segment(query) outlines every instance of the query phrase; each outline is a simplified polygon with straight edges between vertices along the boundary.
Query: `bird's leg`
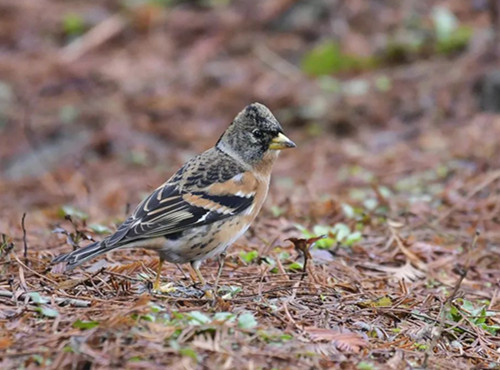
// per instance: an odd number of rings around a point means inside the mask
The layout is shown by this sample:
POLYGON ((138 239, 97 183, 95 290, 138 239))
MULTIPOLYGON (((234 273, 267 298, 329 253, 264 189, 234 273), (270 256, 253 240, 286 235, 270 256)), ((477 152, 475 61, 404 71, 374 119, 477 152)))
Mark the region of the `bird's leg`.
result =
POLYGON ((192 268, 196 274, 197 277, 202 286, 205 286, 205 280, 199 269, 199 267, 201 263, 201 261, 192 261, 190 264, 192 268))
POLYGON ((153 286, 153 290, 159 290, 160 286, 160 279, 161 275, 162 267, 164 260, 160 255, 159 260, 159 262, 156 277, 153 286))
POLYGON ((214 294, 217 295, 217 291, 220 277, 221 275, 225 260, 226 256, 226 252, 225 251, 221 253, 218 258, 218 262, 219 266, 215 282, 214 287, 214 294))

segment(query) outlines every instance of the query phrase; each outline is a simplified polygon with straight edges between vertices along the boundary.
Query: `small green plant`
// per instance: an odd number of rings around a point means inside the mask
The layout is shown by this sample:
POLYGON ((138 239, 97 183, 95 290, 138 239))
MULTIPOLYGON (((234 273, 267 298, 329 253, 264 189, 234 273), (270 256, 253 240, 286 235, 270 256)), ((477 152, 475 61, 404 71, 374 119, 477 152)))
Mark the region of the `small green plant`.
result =
POLYGON ((275 329, 270 329, 272 330, 259 330, 255 333, 259 338, 261 340, 267 343, 283 343, 293 339, 293 336, 275 329))
POLYGON ((73 13, 69 13, 64 16, 62 20, 62 27, 63 31, 67 36, 74 37, 83 34, 86 28, 84 19, 80 15, 73 13))
POLYGON ((258 258, 259 254, 258 255, 258 251, 253 250, 248 252, 241 251, 239 256, 245 263, 249 264, 251 263, 258 258))
POLYGON ((90 230, 97 234, 107 234, 111 233, 111 229, 108 227, 104 225, 100 224, 90 224, 89 227, 90 230))
POLYGON ((71 325, 75 328, 86 330, 94 328, 98 326, 99 324, 99 322, 94 320, 88 321, 78 319, 71 325))
POLYGON ((251 329, 257 326, 257 321, 254 316, 251 312, 246 312, 242 314, 241 314, 238 319, 238 327, 241 329, 251 329))
POLYGON ((456 300, 456 304, 452 305, 447 313, 447 318, 456 322, 460 322, 463 318, 467 318, 470 322, 484 330, 494 335, 500 332, 500 326, 492 323, 493 322, 489 318, 496 315, 495 312, 487 310, 485 305, 477 306, 470 301, 460 298, 456 300))
POLYGON ((83 221, 87 220, 89 216, 84 212, 72 206, 68 205, 63 205, 59 211, 59 215, 63 218, 70 216, 71 218, 75 218, 83 221))
POLYGON ((349 226, 343 223, 338 223, 333 226, 334 227, 322 225, 315 225, 311 231, 301 225, 295 225, 303 234, 307 238, 318 237, 322 235, 326 236, 325 238, 318 240, 315 244, 318 248, 325 249, 331 248, 334 244, 338 243, 345 246, 350 246, 362 239, 362 233, 358 231, 352 231, 349 226))
POLYGON ((309 75, 316 76, 326 75, 341 72, 346 72, 364 70, 372 68, 376 65, 376 60, 373 58, 347 54, 342 52, 338 44, 330 39, 319 44, 303 57, 301 64, 302 70, 309 75))

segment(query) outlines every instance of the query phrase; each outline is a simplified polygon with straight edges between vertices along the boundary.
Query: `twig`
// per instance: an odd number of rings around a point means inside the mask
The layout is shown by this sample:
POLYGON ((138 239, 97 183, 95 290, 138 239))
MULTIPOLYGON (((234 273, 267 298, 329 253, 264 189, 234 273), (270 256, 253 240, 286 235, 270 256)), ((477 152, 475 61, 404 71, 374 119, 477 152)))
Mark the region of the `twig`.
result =
POLYGON ((54 285, 55 287, 57 284, 57 282, 41 274, 30 268, 20 261, 20 260, 15 253, 11 253, 11 254, 14 258, 20 265, 28 270, 39 277, 48 281, 54 285))
POLYGON ((82 279, 75 281, 66 281, 62 283, 57 286, 57 289, 65 290, 66 289, 72 289, 91 280, 98 275, 104 272, 106 267, 102 267, 102 268, 82 279))
POLYGON ((24 254, 23 252, 24 260, 25 264, 28 265, 28 260, 27 256, 28 252, 27 237, 26 238, 27 233, 26 232, 25 223, 26 213, 23 213, 21 224, 22 228, 23 236, 24 254))
POLYGON ((300 69, 268 48, 260 42, 254 50, 254 52, 259 59, 265 64, 284 76, 295 82, 299 81, 303 78, 303 74, 301 73, 300 69))
POLYGON ((388 219, 388 224, 391 234, 392 240, 395 240, 397 245, 400 250, 411 262, 415 264, 415 266, 423 271, 427 271, 427 267, 425 263, 415 254, 406 247, 403 242, 396 228, 402 227, 402 224, 389 220, 388 219))
MULTIPOLYGON (((123 278, 131 281, 144 283, 147 282, 143 279, 136 278, 119 273, 111 271, 106 271, 108 270, 102 272, 104 273, 113 276, 115 276, 123 278)), ((184 272, 184 275, 187 279, 187 277, 184 272)))
POLYGON ((64 63, 72 63, 79 59, 80 57, 103 44, 123 31, 127 24, 126 19, 120 14, 114 14, 95 26, 83 35, 73 41, 62 49, 60 50, 59 55, 61 59, 64 63))
POLYGON ((450 306, 456 295, 458 291, 470 268, 471 260, 471 252, 475 249, 480 232, 477 229, 469 249, 467 252, 467 255, 465 263, 463 267, 457 269, 458 275, 459 273, 459 278, 456 282, 453 290, 447 298, 441 308, 438 316, 439 320, 439 324, 435 333, 433 333, 433 337, 430 345, 427 351, 426 351, 422 367, 427 368, 428 364, 428 360, 430 356, 433 352, 435 346, 441 335, 446 321, 445 316, 446 309, 450 306))
MULTIPOLYGON (((65 298, 55 297, 54 300, 59 305, 65 305, 69 304, 75 307, 89 307, 92 302, 84 300, 77 299, 65 298)), ((12 298, 16 295, 10 291, 0 290, 0 297, 5 297, 12 298)), ((31 301, 33 299, 29 295, 29 293, 24 292, 18 296, 17 295, 17 300, 24 300, 27 294, 31 301)), ((51 301, 51 297, 41 296, 41 298, 47 301, 51 301)))
POLYGON ((490 17, 491 27, 493 31, 493 40, 492 45, 494 46, 494 50, 493 51, 495 54, 499 52, 498 46, 498 42, 500 39, 500 26, 499 21, 500 5, 498 1, 499 0, 490 0, 489 3, 489 13, 490 17))

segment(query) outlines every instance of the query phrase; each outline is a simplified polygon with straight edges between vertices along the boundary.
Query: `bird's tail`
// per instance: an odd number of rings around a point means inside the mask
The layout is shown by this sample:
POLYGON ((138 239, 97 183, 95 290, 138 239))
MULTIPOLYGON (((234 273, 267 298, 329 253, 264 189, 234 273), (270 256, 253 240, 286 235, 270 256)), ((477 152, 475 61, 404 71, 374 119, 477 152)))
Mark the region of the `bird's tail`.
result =
POLYGON ((65 262, 66 264, 66 270, 70 270, 91 259, 107 252, 116 248, 110 248, 106 246, 106 242, 104 241, 95 242, 87 246, 66 254, 63 254, 58 256, 52 260, 53 264, 65 262))

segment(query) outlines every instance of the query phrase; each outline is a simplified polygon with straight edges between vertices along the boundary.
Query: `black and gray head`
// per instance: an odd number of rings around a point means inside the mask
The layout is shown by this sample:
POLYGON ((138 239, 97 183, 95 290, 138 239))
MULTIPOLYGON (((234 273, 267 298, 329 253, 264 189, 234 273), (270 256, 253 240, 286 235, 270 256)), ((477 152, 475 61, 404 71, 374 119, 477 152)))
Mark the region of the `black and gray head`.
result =
POLYGON ((288 148, 294 148, 296 145, 284 135, 283 130, 280 124, 268 108, 260 103, 253 103, 244 108, 236 117, 228 128, 217 142, 216 147, 221 150, 234 157, 238 157, 246 163, 250 165, 256 164, 262 160, 266 154, 272 151, 277 151, 288 148))

